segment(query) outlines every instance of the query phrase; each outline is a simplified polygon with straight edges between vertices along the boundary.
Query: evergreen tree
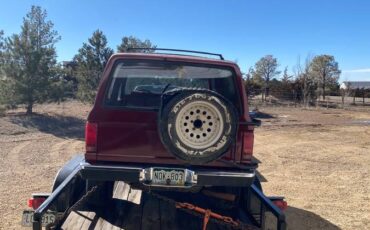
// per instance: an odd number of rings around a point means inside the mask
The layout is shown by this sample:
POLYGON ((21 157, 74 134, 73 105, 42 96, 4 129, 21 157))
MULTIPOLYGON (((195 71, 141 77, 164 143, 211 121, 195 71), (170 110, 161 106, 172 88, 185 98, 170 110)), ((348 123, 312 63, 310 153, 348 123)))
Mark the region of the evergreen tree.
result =
POLYGON ((7 86, 9 85, 6 79, 5 80, 4 65, 4 61, 2 57, 3 57, 4 49, 5 48, 4 37, 3 38, 4 33, 1 29, 0 31, 0 116, 2 116, 5 112, 5 106, 6 104, 7 106, 10 93, 8 90, 7 86))
POLYGON ((83 44, 82 48, 79 49, 78 54, 74 57, 74 61, 76 64, 76 69, 75 73, 77 77, 78 83, 78 88, 77 97, 81 100, 87 102, 93 102, 95 98, 102 73, 107 62, 110 57, 113 53, 112 49, 108 47, 108 43, 106 37, 101 30, 96 30, 93 34, 91 38, 88 39, 88 42, 83 44))
POLYGON ((290 81, 292 77, 292 76, 288 74, 288 67, 285 67, 283 74, 282 81, 284 84, 288 84, 290 81))
MULTIPOLYGON (((4 31, 2 30, 0 30, 0 59, 2 56, 2 54, 4 50, 4 44, 5 46, 4 41, 4 36, 3 38, 4 34, 4 31)), ((0 60, 1 62, 1 58, 0 60)))
POLYGON ((15 34, 5 40, 4 51, 2 55, 3 69, 7 83, 6 88, 14 93, 12 99, 12 103, 17 104, 26 104, 27 114, 32 114, 33 105, 37 102, 42 104, 47 98, 48 88, 50 84, 50 77, 56 64, 56 53, 55 44, 60 38, 55 30, 53 30, 53 23, 47 19, 47 12, 38 6, 32 6, 30 11, 23 20, 20 34, 15 34))
POLYGON ((50 90, 48 90, 48 99, 51 101, 58 102, 58 104, 68 98, 74 97, 74 86, 73 82, 68 79, 69 69, 67 69, 60 64, 59 64, 53 69, 53 73, 50 80, 50 90))
POLYGON ((120 45, 118 46, 117 47, 118 52, 138 52, 151 53, 155 51, 151 50, 143 49, 137 50, 127 50, 130 48, 156 48, 156 46, 152 44, 150 40, 147 39, 143 41, 133 36, 126 37, 126 36, 122 38, 122 41, 120 45))
POLYGON ((319 55, 314 57, 311 63, 310 69, 318 84, 318 85, 321 89, 321 96, 322 94, 324 101, 325 99, 325 92, 326 88, 331 87, 337 84, 341 71, 340 71, 338 66, 338 62, 336 62, 334 56, 328 55, 319 55))

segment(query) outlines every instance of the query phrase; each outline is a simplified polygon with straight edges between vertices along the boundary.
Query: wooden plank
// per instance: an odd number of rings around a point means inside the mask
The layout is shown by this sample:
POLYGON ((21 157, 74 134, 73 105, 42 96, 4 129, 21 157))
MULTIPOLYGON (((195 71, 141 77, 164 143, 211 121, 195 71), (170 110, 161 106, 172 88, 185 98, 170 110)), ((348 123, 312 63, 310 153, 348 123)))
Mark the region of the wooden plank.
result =
POLYGON ((71 212, 62 226, 62 229, 88 229, 96 215, 95 212, 78 211, 76 212, 71 212))
POLYGON ((131 188, 130 192, 127 198, 127 201, 140 205, 141 204, 142 190, 134 189, 131 188))
MULTIPOLYGON (((73 230, 77 229, 86 230, 117 230, 121 229, 128 230, 160 230, 178 230, 182 229, 186 230, 191 229, 201 229, 202 224, 202 220, 186 213, 178 210, 173 206, 154 198, 145 197, 143 205, 137 205, 126 201, 116 200, 113 205, 105 208, 103 213, 100 211, 96 211, 72 212, 68 217, 62 227, 63 230, 73 230)), ((218 229, 220 228, 210 223, 208 229, 218 229)))
POLYGON ((131 186, 121 181, 117 181, 119 182, 115 182, 115 185, 113 194, 113 198, 130 201, 131 202, 136 204, 140 204, 141 203, 141 199, 142 191, 140 190, 131 188, 131 186))
POLYGON ((77 214, 79 214, 83 219, 84 217, 84 221, 82 225, 81 224, 81 229, 88 229, 89 227, 90 226, 94 224, 95 216, 96 218, 96 213, 94 212, 82 211, 78 211, 77 214))
POLYGON ((102 229, 104 228, 102 228, 104 221, 103 219, 99 217, 98 220, 94 226, 89 227, 89 229, 97 230, 102 229))
POLYGON ((130 185, 125 183, 121 181, 116 181, 114 185, 113 198, 124 200, 127 200, 128 195, 129 197, 130 189, 131 189, 130 185))
MULTIPOLYGON (((72 212, 67 218, 61 229, 69 230, 74 229, 103 230, 116 230, 120 229, 129 230, 156 230, 163 229, 161 230, 201 229, 203 220, 202 218, 196 217, 185 212, 177 209, 174 205, 162 200, 160 200, 146 193, 132 189, 127 184, 121 183, 115 189, 116 197, 120 197, 120 199, 113 199, 113 202, 107 203, 107 206, 99 209, 95 207, 95 208, 82 207, 82 211, 72 212), (140 199, 140 205, 135 204, 140 199)), ((214 224, 210 222, 207 229, 223 229, 223 227, 214 224)))

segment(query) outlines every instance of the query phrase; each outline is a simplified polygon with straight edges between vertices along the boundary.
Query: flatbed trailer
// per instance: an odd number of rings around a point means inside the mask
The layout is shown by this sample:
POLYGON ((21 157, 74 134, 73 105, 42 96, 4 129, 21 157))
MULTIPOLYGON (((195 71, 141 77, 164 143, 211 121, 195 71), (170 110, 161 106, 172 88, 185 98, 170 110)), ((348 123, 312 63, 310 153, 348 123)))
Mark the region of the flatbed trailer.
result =
MULTIPOLYGON (((176 206, 185 200, 177 201, 176 197, 181 196, 173 196, 174 192, 170 192, 158 193, 154 191, 148 191, 142 190, 143 198, 140 204, 133 204, 128 200, 118 200, 104 208, 90 208, 84 205, 85 200, 93 199, 92 194, 97 187, 96 186, 90 190, 82 192, 78 201, 65 210, 63 215, 60 215, 60 220, 58 224, 51 229, 60 229, 65 223, 67 219, 73 227, 73 229, 99 229, 90 226, 86 227, 86 218, 91 221, 88 216, 93 212, 93 216, 101 220, 106 220, 118 229, 202 229, 223 229, 268 229, 286 230, 286 224, 285 215, 281 207, 275 205, 279 203, 284 202, 282 197, 266 197, 258 184, 254 184, 245 191, 245 196, 249 199, 243 199, 247 202, 240 202, 238 209, 232 211, 237 213, 238 224, 233 224, 232 221, 236 222, 236 218, 230 218, 220 215, 225 221, 213 217, 201 212, 196 216, 189 214, 189 210, 178 210, 182 208, 176 206), (85 227, 79 227, 75 224, 80 224, 85 222, 85 227), (74 212, 77 213, 86 213, 78 215, 69 215, 74 212), (71 223, 71 218, 80 219, 75 221, 71 223), (157 213, 157 216, 153 217, 153 213, 157 213), (189 219, 194 219, 193 223, 189 219), (166 202, 169 200, 174 202, 166 202), (204 227, 208 222, 208 226, 204 227)), ((42 221, 43 215, 53 208, 60 199, 69 195, 70 189, 77 180, 84 180, 84 176, 91 174, 91 170, 86 162, 77 165, 77 167, 69 168, 68 173, 63 175, 63 179, 50 195, 44 197, 47 199, 34 211, 33 215, 32 226, 33 230, 41 230, 43 227, 42 221)), ((124 173, 116 169, 111 172, 111 174, 119 174, 124 173)), ((217 215, 222 212, 216 209, 212 209, 211 212, 217 215)), ((192 194, 190 201, 198 199, 196 194, 192 194)), ((63 229, 69 229, 65 225, 63 229)))
MULTIPOLYGON (((165 51, 165 53, 119 53, 112 55, 105 67, 93 108, 88 116, 85 131, 85 153, 75 157, 62 168, 57 174, 51 195, 39 195, 28 203, 36 211, 28 210, 23 213, 22 222, 36 230, 42 229, 44 223, 48 229, 58 229, 70 219, 70 213, 81 213, 81 210, 87 211, 87 217, 94 213, 98 216, 106 211, 103 219, 109 220, 116 228, 131 229, 275 229, 281 230, 286 229, 284 210, 286 204, 282 197, 265 197, 256 173, 257 163, 253 161, 254 127, 261 125, 259 121, 249 114, 248 101, 244 81, 239 67, 236 63, 224 60, 222 55, 205 52, 154 48, 150 51, 165 51), (134 205, 130 205, 130 201, 125 199, 117 200, 112 194, 117 183, 124 183, 142 192, 141 200, 134 205), (194 54, 216 55, 220 59, 192 56, 194 54)), ((80 215, 76 215, 77 221, 72 228, 89 229, 80 215)))

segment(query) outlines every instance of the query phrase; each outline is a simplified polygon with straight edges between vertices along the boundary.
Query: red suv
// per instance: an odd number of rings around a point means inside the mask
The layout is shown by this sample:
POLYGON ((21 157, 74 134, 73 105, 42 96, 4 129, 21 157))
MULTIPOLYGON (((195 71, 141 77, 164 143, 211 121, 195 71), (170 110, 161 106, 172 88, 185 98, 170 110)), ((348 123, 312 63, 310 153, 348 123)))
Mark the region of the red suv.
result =
MULTIPOLYGON (((85 161, 82 165, 81 175, 88 180, 115 181, 124 181, 134 185, 183 189, 207 186, 236 186, 241 187, 250 186, 254 179, 256 165, 252 161, 254 124, 248 112, 247 98, 240 70, 236 63, 224 60, 220 54, 220 59, 214 59, 189 55, 146 53, 120 53, 112 56, 106 66, 93 108, 88 117, 86 128, 86 146, 85 161)), ((196 52, 202 54, 211 53, 196 52)))

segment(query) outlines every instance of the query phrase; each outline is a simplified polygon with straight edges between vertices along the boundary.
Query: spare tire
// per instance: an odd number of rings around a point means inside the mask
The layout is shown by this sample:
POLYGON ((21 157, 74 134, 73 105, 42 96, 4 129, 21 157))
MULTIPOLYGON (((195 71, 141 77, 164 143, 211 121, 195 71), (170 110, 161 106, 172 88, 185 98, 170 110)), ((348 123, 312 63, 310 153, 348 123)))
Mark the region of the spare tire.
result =
POLYGON ((231 102, 216 92, 204 89, 176 89, 163 94, 162 99, 158 122, 159 134, 163 143, 167 150, 178 158, 192 164, 203 164, 217 159, 229 150, 231 144, 235 141, 237 128, 237 117, 235 108, 231 102))

